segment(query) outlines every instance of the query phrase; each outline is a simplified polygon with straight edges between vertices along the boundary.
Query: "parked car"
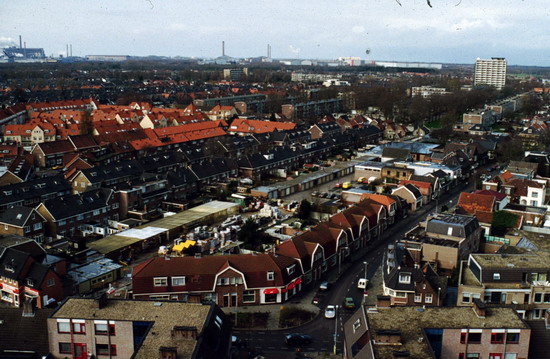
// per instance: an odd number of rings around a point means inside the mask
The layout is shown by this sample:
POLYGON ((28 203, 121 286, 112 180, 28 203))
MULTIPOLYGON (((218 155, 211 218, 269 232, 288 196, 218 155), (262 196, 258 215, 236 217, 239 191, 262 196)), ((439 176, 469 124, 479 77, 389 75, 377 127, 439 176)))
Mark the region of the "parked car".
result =
POLYGON ((355 309, 355 303, 353 299, 354 298, 348 297, 347 296, 344 300, 344 308, 349 309, 355 309))
POLYGON ((309 344, 311 343, 313 338, 310 336, 305 334, 295 333, 291 333, 286 335, 285 340, 285 344, 290 345, 298 345, 309 344))
POLYGON ((336 309, 334 305, 328 305, 325 310, 325 318, 330 319, 331 319, 335 318, 336 314, 336 309))
POLYGON ((342 184, 342 188, 345 189, 349 189, 353 187, 352 183, 350 182, 345 182, 342 184))
POLYGON ((320 283, 319 290, 324 291, 328 290, 330 287, 330 283, 328 281, 324 281, 320 283))

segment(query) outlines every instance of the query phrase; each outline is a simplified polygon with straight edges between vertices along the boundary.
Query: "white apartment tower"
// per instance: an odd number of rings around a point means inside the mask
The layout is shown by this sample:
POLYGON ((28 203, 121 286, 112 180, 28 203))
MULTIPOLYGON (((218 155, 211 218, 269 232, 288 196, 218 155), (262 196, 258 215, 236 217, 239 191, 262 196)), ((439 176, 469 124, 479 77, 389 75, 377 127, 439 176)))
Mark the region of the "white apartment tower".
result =
POLYGON ((498 58, 494 57, 490 59, 477 59, 475 65, 474 86, 485 84, 494 86, 496 89, 500 90, 504 87, 506 80, 506 76, 507 64, 505 58, 498 58))

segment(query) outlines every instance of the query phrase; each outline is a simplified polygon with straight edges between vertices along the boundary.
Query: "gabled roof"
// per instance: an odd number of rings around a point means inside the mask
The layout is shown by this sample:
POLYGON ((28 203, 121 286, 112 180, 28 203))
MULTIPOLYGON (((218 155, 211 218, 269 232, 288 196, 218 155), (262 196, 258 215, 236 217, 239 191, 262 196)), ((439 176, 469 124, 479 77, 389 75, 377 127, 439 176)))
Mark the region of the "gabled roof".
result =
POLYGON ((493 196, 474 193, 470 193, 462 192, 460 195, 457 207, 462 210, 463 214, 468 214, 475 215, 479 211, 488 212, 492 212, 495 204, 495 197, 493 196))
POLYGON ((489 190, 478 190, 473 193, 478 194, 489 196, 493 196, 497 202, 502 201, 505 197, 506 199, 506 194, 495 191, 489 190))
POLYGON ((45 155, 65 153, 72 152, 76 150, 72 143, 68 140, 58 140, 60 141, 47 142, 39 143, 35 145, 39 147, 45 155))
MULTIPOLYGON (((27 207, 21 206, 11 206, 10 208, 6 209, 0 213, 0 224, 6 224, 22 228, 28 220, 33 213, 35 209, 27 207)), ((36 213, 35 211, 35 215, 39 215, 36 213)))
POLYGON ((40 205, 45 207, 55 220, 58 221, 63 219, 106 207, 109 203, 109 199, 113 196, 113 190, 101 188, 81 193, 81 194, 70 195, 45 201, 40 205))
MULTIPOLYGON (((47 319, 55 310, 44 308, 35 311, 34 316, 23 316, 23 308, 5 307, 0 308, 0 317, 3 323, 0 327, 0 353, 6 352, 12 350, 24 352, 33 352, 37 354, 31 358, 40 358, 46 356, 50 353, 48 345, 48 334, 47 319)), ((9 353, 6 357, 12 357, 9 353)))

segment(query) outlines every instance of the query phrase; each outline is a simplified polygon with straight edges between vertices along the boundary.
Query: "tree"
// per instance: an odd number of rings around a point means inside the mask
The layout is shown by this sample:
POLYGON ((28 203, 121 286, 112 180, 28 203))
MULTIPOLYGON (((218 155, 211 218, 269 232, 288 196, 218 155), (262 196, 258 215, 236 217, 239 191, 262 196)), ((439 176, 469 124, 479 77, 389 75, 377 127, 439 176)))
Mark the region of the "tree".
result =
POLYGON ((262 244, 269 243, 273 242, 273 238, 261 231, 259 226, 254 219, 250 218, 246 220, 238 234, 238 240, 244 242, 243 248, 251 250, 262 251, 262 244))
POLYGON ((313 206, 308 200, 304 199, 303 199, 300 204, 297 213, 298 218, 307 222, 311 219, 311 215, 313 211, 313 206))
POLYGON ((515 228, 518 218, 518 216, 512 213, 504 211, 498 211, 493 214, 493 219, 491 224, 492 226, 492 233, 497 236, 504 236, 507 232, 509 228, 515 228))

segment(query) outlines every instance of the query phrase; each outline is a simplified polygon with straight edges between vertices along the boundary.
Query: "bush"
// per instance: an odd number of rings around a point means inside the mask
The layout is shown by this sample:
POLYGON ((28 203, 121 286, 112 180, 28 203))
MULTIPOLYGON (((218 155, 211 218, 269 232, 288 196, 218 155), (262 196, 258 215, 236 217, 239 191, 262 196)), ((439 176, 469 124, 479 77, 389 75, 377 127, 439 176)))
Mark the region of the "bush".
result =
POLYGON ((315 313, 309 311, 294 307, 284 307, 280 313, 280 326, 281 328, 297 326, 301 325, 313 319, 315 315, 315 313))

